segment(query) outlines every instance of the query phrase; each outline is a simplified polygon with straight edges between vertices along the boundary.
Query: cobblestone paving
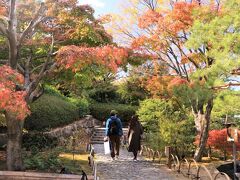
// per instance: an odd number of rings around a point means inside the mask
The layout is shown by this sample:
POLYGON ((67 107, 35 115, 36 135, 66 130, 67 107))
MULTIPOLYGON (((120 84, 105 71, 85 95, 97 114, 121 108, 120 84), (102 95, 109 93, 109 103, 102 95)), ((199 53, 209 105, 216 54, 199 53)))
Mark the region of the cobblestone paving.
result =
POLYGON ((104 155, 103 148, 103 144, 95 144, 94 149, 96 153, 97 171, 100 178, 100 180, 183 180, 187 179, 170 170, 164 165, 161 165, 144 160, 140 157, 138 161, 133 161, 133 157, 132 153, 128 153, 126 149, 121 149, 120 154, 119 160, 112 161, 110 155, 104 155))

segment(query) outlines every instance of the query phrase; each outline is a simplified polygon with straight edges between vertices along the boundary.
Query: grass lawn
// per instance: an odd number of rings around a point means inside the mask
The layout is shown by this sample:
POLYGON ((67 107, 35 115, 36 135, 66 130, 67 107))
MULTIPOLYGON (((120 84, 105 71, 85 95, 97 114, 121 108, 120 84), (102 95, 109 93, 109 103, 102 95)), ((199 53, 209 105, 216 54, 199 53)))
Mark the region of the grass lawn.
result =
MULTIPOLYGON (((67 172, 65 173, 76 174, 82 174, 82 170, 88 175, 92 174, 91 166, 90 168, 88 164, 88 159, 89 153, 88 153, 84 151, 77 151, 74 156, 74 161, 73 159, 73 155, 70 151, 66 151, 57 149, 50 149, 52 150, 47 150, 33 155, 29 152, 24 153, 24 159, 25 163, 26 171, 37 172, 59 173, 64 166, 67 172)), ((6 170, 6 152, 4 151, 0 151, 0 170, 6 170)))
POLYGON ((60 159, 62 163, 67 169, 75 174, 81 174, 81 170, 83 170, 86 174, 90 175, 92 172, 91 168, 89 166, 88 162, 88 158, 89 154, 87 153, 79 153, 81 154, 76 153, 74 156, 74 161, 73 158, 73 154, 71 153, 60 153, 59 155, 59 159, 60 159))

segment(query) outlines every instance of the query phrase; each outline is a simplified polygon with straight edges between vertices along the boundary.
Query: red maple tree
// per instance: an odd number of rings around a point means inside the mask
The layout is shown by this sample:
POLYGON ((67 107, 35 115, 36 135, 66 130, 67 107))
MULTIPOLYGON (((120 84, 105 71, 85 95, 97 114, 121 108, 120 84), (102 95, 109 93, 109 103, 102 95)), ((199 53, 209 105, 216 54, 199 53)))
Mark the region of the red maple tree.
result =
POLYGON ((24 80, 23 76, 17 72, 17 71, 6 65, 2 66, 0 66, 0 100, 1 98, 0 107, 0 111, 8 111, 15 115, 18 120, 24 120, 25 117, 30 113, 29 109, 25 100, 26 92, 20 90, 16 90, 16 86, 23 86, 24 80))

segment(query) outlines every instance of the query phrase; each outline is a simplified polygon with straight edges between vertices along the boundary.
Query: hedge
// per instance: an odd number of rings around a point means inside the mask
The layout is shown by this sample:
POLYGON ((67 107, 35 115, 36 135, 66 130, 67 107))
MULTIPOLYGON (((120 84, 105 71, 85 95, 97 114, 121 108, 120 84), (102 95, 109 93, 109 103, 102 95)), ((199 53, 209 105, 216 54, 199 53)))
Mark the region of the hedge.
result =
POLYGON ((47 149, 51 149, 57 146, 58 145, 58 141, 57 137, 51 137, 47 135, 42 133, 43 132, 38 132, 36 133, 24 133, 23 136, 23 140, 22 144, 23 148, 24 148, 28 151, 41 151, 47 149))
POLYGON ((64 100, 65 101, 66 101, 78 107, 79 115, 79 117, 83 117, 85 115, 89 114, 89 103, 87 99, 85 98, 81 98, 67 97, 60 93, 60 91, 56 89, 56 87, 48 85, 45 85, 44 88, 45 93, 50 95, 55 96, 64 100))
POLYGON ((115 110, 118 112, 118 116, 121 120, 123 122, 128 122, 130 119, 132 115, 134 115, 138 108, 138 106, 133 106, 124 104, 108 103, 92 103, 90 107, 90 111, 92 116, 99 120, 104 121, 108 118, 109 118, 110 111, 114 109, 115 110))
POLYGON ((69 100, 67 101, 75 105, 78 109, 79 117, 82 117, 89 114, 90 112, 89 108, 89 104, 88 100, 84 98, 81 99, 71 98, 66 99, 69 100))
POLYGON ((25 128, 28 130, 43 130, 47 128, 53 128, 65 125, 71 123, 77 119, 79 118, 79 111, 78 107, 60 97, 48 94, 44 94, 38 99, 30 105, 31 112, 30 116, 27 117, 25 123, 25 128))

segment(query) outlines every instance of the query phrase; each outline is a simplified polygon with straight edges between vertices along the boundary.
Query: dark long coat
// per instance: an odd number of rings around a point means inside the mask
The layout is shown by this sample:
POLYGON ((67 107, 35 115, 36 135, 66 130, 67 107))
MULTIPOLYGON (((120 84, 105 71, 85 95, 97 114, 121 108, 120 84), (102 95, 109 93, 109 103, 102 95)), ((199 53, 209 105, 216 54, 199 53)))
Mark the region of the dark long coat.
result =
POLYGON ((140 150, 141 150, 141 134, 143 133, 143 129, 141 123, 137 121, 133 127, 129 126, 128 133, 128 140, 129 144, 128 151, 131 152, 136 152, 140 150))

